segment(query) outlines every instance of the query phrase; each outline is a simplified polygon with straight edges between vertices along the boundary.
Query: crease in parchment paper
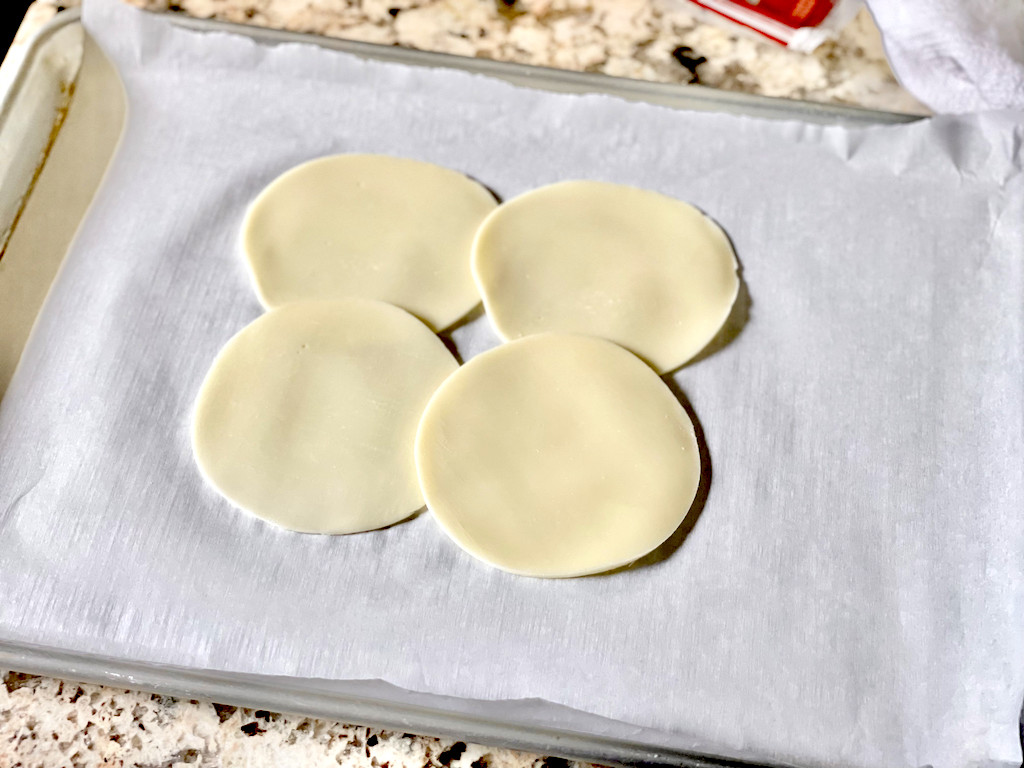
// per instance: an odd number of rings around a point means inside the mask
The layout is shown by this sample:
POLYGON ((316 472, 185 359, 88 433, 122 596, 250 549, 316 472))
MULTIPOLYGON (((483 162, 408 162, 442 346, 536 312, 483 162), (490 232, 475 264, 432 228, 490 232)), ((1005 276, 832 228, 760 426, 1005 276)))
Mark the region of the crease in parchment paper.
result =
MULTIPOLYGON (((361 690, 415 689, 452 708, 480 698, 496 718, 523 723, 524 710, 577 730, 635 736, 648 743, 830 766, 1018 766, 1021 756, 1016 720, 1024 697, 1024 437, 1024 273, 1019 116, 998 113, 856 130, 677 111, 605 97, 542 93, 463 73, 369 62, 305 45, 264 46, 234 35, 194 33, 111 0, 87 0, 84 22, 119 67, 129 97, 129 120, 121 147, 56 281, 0 411, 0 637, 109 656, 237 673, 320 678, 361 690), (304 159, 347 151, 391 153, 434 162, 468 173, 505 199, 555 180, 591 178, 644 187, 692 202, 722 225, 736 247, 751 300, 746 324, 730 342, 672 377, 701 422, 714 474, 701 515, 681 545, 655 567, 629 569, 609 577, 551 582, 514 577, 476 563, 449 542, 427 514, 383 531, 341 538, 283 532, 240 513, 202 483, 189 449, 190 412, 202 378, 221 345, 261 311, 238 250, 238 230, 248 202, 277 175, 304 159), (13 497, 34 482, 34 491, 12 508, 13 497)), ((498 343, 484 316, 449 334, 464 360, 498 343)))

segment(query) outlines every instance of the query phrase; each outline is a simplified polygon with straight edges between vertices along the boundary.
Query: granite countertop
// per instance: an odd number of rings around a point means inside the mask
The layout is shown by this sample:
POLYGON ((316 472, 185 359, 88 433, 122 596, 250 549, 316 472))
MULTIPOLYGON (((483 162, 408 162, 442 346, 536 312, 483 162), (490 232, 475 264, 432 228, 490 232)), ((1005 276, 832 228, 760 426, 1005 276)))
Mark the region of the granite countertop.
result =
POLYGON ((88 767, 181 768, 185 766, 204 766, 208 768, 275 768, 287 766, 314 768, 345 766, 349 768, 588 768, 586 764, 463 742, 391 732, 311 718, 161 696, 0 670, 0 768, 71 768, 88 767))
POLYGON ((449 53, 664 82, 701 84, 721 89, 906 112, 926 112, 925 108, 896 82, 887 62, 876 26, 865 9, 835 40, 824 44, 812 54, 799 53, 707 23, 704 11, 684 0, 346 0, 127 0, 149 10, 173 10, 197 16, 449 53))
MULTIPOLYGON (((127 0, 144 8, 458 54, 673 83, 696 82, 721 89, 918 113, 928 113, 893 77, 871 18, 864 10, 840 35, 811 54, 797 53, 708 24, 682 0, 179 0, 127 0)), ((278 766, 364 766, 374 768, 567 768, 567 761, 506 750, 249 709, 177 699, 0 670, 0 768, 19 766, 278 766)), ((32 6, 12 51, 15 56, 39 26, 60 9, 79 3, 41 0, 32 6)))
MULTIPOLYGON (((877 28, 865 9, 836 37, 808 55, 708 22, 708 13, 684 0, 177 0, 124 0, 138 7, 288 30, 486 58, 671 83, 697 83, 719 89, 928 115, 929 110, 898 84, 888 64, 877 28)), ((61 8, 79 5, 81 0, 37 0, 29 16, 43 21, 61 8)))

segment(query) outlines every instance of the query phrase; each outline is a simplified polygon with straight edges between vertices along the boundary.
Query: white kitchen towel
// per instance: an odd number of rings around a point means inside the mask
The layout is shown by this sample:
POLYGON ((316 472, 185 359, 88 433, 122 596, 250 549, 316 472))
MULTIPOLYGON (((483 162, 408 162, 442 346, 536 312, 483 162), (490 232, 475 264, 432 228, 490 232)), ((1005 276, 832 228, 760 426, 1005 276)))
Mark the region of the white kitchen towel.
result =
POLYGON ((1024 110, 1024 0, 866 0, 880 30, 893 69, 902 84, 920 100, 939 113, 967 113, 1002 109, 1024 110))
MULTIPOLYGON (((129 124, 106 179, 58 277, 0 409, 0 638, 150 662, 266 675, 381 680, 408 690, 472 699, 532 701, 487 708, 498 719, 519 723, 525 710, 549 716, 547 701, 646 729, 619 727, 654 746, 687 746, 814 765, 904 768, 1020 765, 1018 718, 1024 693, 1024 193, 1020 153, 1022 126, 1002 114, 948 118, 857 130, 679 111, 605 97, 540 92, 461 72, 372 62, 310 46, 261 45, 238 35, 190 32, 113 0, 88 0, 84 20, 122 72, 129 101, 129 124), (204 373, 225 341, 262 312, 239 252, 237 235, 247 205, 276 175, 311 157, 347 151, 384 152, 431 161, 466 172, 506 198, 560 179, 591 178, 645 187, 695 203, 719 222, 735 243, 747 292, 729 344, 671 377, 693 406, 709 452, 710 484, 691 531, 645 566, 591 578, 549 581, 517 577, 483 566, 453 545, 426 514, 386 530, 338 538, 288 533, 241 513, 204 484, 192 458, 188 426, 204 373)), ((498 343, 484 316, 451 334, 464 359, 498 343)), ((559 711, 560 722, 589 733, 597 721, 559 711)))

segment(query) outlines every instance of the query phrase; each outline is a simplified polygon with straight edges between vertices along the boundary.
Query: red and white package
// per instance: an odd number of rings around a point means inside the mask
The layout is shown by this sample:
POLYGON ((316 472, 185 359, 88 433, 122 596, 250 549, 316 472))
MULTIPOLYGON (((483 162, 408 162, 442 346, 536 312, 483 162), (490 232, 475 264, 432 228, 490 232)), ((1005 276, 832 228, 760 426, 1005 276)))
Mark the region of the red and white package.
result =
POLYGON ((860 0, 688 0, 694 5, 762 37, 796 50, 810 52, 827 40, 832 38, 851 20, 861 6, 860 0))

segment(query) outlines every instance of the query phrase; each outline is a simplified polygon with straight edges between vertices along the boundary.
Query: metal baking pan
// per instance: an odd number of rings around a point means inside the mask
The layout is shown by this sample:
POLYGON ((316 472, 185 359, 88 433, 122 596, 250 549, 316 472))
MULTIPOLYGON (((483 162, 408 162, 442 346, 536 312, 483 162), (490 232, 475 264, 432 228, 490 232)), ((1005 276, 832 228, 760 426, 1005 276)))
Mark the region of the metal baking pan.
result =
MULTIPOLYGON (((116 148, 126 109, 124 93, 115 71, 84 33, 77 11, 64 11, 42 29, 29 46, 0 108, 0 398, 4 391, 47 290, 116 148)), ((752 765, 756 763, 567 730, 533 719, 515 723, 491 715, 487 702, 465 702, 406 692, 382 684, 246 675, 154 665, 33 646, 0 636, 0 667, 165 694, 334 719, 394 730, 442 736, 615 765, 665 764, 689 767, 752 765)), ((499 78, 524 87, 573 93, 594 92, 681 109, 717 111, 768 118, 848 125, 910 122, 916 116, 723 92, 696 86, 677 86, 527 66, 173 16, 173 22, 196 31, 226 31, 247 36, 262 44, 310 43, 364 57, 415 66, 455 68, 499 78)))

